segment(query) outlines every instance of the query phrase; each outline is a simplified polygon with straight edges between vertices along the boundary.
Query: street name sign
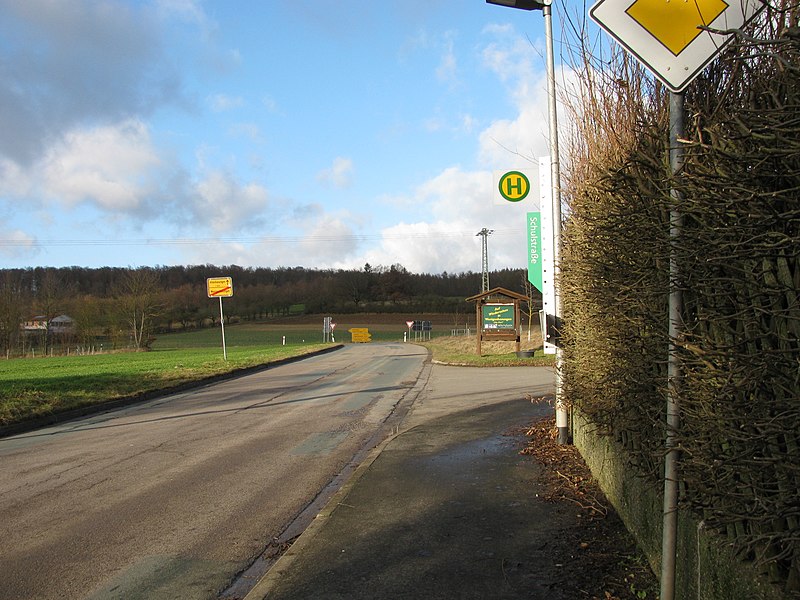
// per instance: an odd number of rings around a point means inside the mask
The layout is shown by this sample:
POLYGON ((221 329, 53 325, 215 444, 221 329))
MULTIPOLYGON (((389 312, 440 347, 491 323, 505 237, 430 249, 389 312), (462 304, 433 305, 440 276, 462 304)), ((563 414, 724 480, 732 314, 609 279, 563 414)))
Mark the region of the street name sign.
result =
POLYGON ((733 39, 733 31, 740 29, 752 20, 765 5, 759 0, 599 0, 589 11, 591 18, 650 70, 673 92, 679 93, 721 52, 725 45, 733 39))
POLYGON ((540 292, 544 292, 542 272, 542 229, 541 212, 527 212, 527 219, 528 243, 528 281, 540 292))

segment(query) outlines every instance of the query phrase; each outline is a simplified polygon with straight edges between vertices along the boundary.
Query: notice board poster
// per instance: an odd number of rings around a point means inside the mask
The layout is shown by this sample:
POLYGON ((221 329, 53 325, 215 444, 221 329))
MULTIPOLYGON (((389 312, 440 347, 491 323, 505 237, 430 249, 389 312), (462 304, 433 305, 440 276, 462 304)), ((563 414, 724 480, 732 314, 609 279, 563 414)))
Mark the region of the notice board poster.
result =
POLYGON ((512 331, 516 329, 515 316, 515 306, 512 302, 511 304, 486 304, 482 306, 482 315, 483 329, 493 331, 512 331))

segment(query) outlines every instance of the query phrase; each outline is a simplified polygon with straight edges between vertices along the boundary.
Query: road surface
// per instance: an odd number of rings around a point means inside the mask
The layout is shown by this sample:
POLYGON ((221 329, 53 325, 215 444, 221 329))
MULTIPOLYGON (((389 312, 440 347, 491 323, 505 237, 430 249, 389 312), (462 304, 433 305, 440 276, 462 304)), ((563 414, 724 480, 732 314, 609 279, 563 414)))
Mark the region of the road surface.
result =
POLYGON ((274 540, 323 490, 332 493, 329 484, 365 448, 385 436, 386 419, 396 406, 407 407, 421 390, 428 370, 425 349, 409 344, 348 345, 345 349, 120 410, 0 440, 0 599, 103 599, 214 598, 274 540))

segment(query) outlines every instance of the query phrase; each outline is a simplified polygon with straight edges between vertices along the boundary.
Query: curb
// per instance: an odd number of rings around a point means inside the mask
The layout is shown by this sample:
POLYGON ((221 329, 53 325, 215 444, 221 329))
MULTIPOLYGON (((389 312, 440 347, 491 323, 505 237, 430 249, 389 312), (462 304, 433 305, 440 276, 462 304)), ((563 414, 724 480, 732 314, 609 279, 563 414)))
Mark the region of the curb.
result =
MULTIPOLYGON (((297 558, 310 544, 376 460, 390 443, 414 428, 400 431, 400 425, 405 419, 427 384, 433 363, 428 359, 425 363, 416 384, 411 390, 407 398, 402 399, 384 421, 376 436, 387 426, 391 426, 392 433, 367 452, 341 486, 330 498, 311 521, 300 533, 288 549, 272 564, 258 581, 241 600, 262 600, 268 597, 283 573, 290 569, 297 558), (392 421, 399 421, 396 425, 392 421)), ((300 515, 280 536, 284 542, 293 539, 287 533, 300 518, 300 515)), ((350 464, 359 460, 358 453, 350 464)), ((314 506, 313 501, 305 510, 314 506)))
POLYGON ((284 572, 288 571, 305 548, 309 546, 331 517, 387 446, 406 431, 392 435, 370 451, 368 455, 356 469, 345 484, 335 493, 324 507, 296 540, 248 593, 242 600, 261 600, 266 599, 284 572))

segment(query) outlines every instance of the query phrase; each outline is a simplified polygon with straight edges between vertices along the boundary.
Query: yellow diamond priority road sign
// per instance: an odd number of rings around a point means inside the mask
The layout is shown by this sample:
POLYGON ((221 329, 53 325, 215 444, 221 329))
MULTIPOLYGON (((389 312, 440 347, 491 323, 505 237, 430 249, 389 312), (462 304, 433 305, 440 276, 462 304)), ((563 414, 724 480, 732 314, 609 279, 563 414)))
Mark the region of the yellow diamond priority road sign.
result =
POLYGON ((658 77, 672 92, 681 92, 723 48, 732 38, 732 34, 719 33, 741 28, 756 16, 764 5, 760 0, 600 0, 590 9, 590 16, 604 29, 658 77))

